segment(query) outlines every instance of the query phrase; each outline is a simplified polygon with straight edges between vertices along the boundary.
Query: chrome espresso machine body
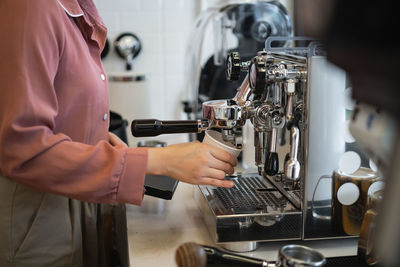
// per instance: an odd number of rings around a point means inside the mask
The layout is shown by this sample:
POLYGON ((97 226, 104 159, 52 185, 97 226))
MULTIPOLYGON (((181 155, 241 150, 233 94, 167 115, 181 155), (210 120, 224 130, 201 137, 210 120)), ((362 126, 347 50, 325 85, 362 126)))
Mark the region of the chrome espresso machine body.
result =
MULTIPOLYGON (((332 183, 319 181, 321 176, 330 174, 338 168, 339 161, 346 150, 345 130, 346 126, 346 112, 345 101, 346 75, 344 71, 328 63, 318 42, 311 41, 304 47, 295 46, 280 48, 271 45, 275 40, 283 41, 277 37, 267 39, 265 50, 259 52, 249 62, 241 62, 238 54, 234 52, 229 54, 227 61, 227 77, 232 80, 238 79, 240 71, 246 71, 247 75, 233 99, 214 100, 203 103, 203 121, 171 121, 141 120, 132 122, 132 133, 137 136, 153 136, 166 133, 197 132, 212 128, 220 130, 223 138, 238 147, 243 146, 243 128, 248 120, 254 132, 254 148, 244 146, 243 149, 254 149, 255 163, 259 173, 247 173, 243 172, 228 178, 234 181, 235 187, 229 189, 206 186, 200 186, 195 195, 215 243, 229 249, 239 251, 255 249, 257 242, 288 240, 299 240, 349 238, 354 237, 346 234, 332 216, 332 183)), ((306 42, 304 38, 289 37, 284 40, 306 42)))
POLYGON ((242 145, 241 133, 246 120, 250 120, 254 130, 254 142, 255 164, 258 169, 258 174, 240 174, 233 178, 236 186, 230 189, 200 186, 200 193, 197 197, 216 243, 235 250, 235 242, 310 239, 322 239, 350 237, 339 227, 335 229, 335 223, 331 218, 331 184, 327 183, 318 190, 317 185, 320 177, 330 173, 337 168, 341 156, 345 151, 344 129, 346 122, 344 103, 345 97, 346 77, 344 72, 328 63, 316 41, 305 47, 283 48, 274 48, 269 45, 277 38, 270 38, 264 51, 259 52, 250 62, 240 62, 239 55, 233 52, 229 55, 227 61, 227 79, 235 79, 241 70, 249 72, 234 98, 229 100, 216 100, 203 103, 203 115, 210 123, 211 127, 220 128, 225 140, 230 140, 238 146, 242 145))

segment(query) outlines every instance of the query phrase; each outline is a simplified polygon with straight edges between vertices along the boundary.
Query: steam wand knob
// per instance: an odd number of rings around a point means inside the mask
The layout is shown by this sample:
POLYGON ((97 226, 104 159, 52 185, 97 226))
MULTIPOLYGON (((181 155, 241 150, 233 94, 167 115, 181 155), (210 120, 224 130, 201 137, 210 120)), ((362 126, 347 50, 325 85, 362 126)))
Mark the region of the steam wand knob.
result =
POLYGON ((277 132, 278 128, 273 128, 272 131, 271 139, 270 146, 271 144, 270 151, 266 153, 268 154, 266 156, 264 169, 266 174, 272 176, 277 174, 279 170, 279 160, 278 153, 276 152, 277 132))

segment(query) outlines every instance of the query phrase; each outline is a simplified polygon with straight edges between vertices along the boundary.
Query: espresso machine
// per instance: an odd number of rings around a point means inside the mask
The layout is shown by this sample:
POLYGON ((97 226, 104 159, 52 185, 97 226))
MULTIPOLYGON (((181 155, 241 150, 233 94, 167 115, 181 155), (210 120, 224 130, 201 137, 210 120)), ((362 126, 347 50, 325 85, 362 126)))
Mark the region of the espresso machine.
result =
MULTIPOLYGON (((258 170, 256 174, 239 174, 233 178, 235 185, 233 189, 201 187, 197 198, 206 216, 207 224, 212 228, 216 243, 235 251, 250 250, 260 241, 335 238, 348 236, 339 229, 335 230, 330 219, 322 214, 331 214, 331 185, 327 184, 316 192, 319 178, 338 168, 339 159, 346 149, 344 137, 340 132, 344 129, 346 117, 344 105, 344 94, 346 82, 345 73, 327 62, 322 49, 316 42, 310 42, 306 47, 274 48, 272 43, 280 38, 269 38, 264 51, 260 51, 250 62, 240 62, 239 54, 231 53, 227 60, 227 79, 235 80, 240 71, 247 71, 247 75, 234 98, 226 101, 211 101, 203 104, 203 116, 209 121, 211 126, 219 128, 226 140, 231 140, 238 146, 242 145, 241 129, 249 119, 254 131, 254 146, 255 164, 258 170)), ((291 38, 292 41, 307 41, 302 38, 291 38)))
POLYGON ((226 75, 229 80, 237 80, 241 73, 245 71, 246 75, 233 98, 207 101, 202 104, 203 120, 175 121, 137 120, 132 123, 132 133, 136 136, 154 136, 167 133, 200 132, 210 129, 217 129, 224 140, 239 148, 254 150, 254 162, 257 172, 252 174, 238 169, 233 176, 226 178, 234 181, 235 186, 231 189, 200 185, 194 194, 202 212, 210 233, 216 244, 233 251, 250 251, 256 249, 258 242, 293 240, 312 240, 346 238, 356 238, 357 234, 346 232, 343 226, 347 222, 340 216, 332 216, 338 208, 333 199, 333 182, 320 179, 330 175, 342 165, 354 165, 353 172, 370 170, 369 161, 364 159, 347 157, 349 152, 357 154, 352 148, 354 143, 347 131, 351 110, 346 99, 346 91, 348 84, 345 72, 327 61, 324 48, 318 41, 302 37, 272 37, 267 39, 265 49, 259 52, 249 61, 240 62, 240 54, 235 52, 229 53, 226 62, 226 75), (246 147, 242 132, 246 122, 250 124, 254 134, 254 147, 246 147), (275 47, 273 42, 287 42, 292 45, 282 47, 275 47))

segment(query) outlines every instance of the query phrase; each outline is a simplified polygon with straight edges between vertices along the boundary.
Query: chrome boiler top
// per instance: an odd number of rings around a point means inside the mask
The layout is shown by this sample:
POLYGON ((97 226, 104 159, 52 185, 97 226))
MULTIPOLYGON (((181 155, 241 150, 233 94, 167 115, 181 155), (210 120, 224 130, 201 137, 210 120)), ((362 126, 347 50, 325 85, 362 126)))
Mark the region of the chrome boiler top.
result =
POLYGON ((238 79, 240 70, 248 71, 247 75, 234 98, 229 100, 214 100, 203 103, 203 117, 210 122, 210 127, 222 128, 225 136, 232 136, 228 139, 238 144, 241 130, 248 118, 251 122, 255 132, 254 139, 255 143, 256 163, 260 175, 276 175, 279 170, 279 159, 276 150, 279 131, 284 138, 286 137, 285 128, 289 131, 291 148, 286 157, 284 171, 285 177, 294 180, 299 180, 300 166, 298 159, 300 132, 299 128, 303 129, 305 115, 303 110, 307 76, 307 57, 287 55, 262 51, 249 62, 240 62, 239 54, 235 52, 229 54, 227 60, 227 79, 232 80, 238 79))

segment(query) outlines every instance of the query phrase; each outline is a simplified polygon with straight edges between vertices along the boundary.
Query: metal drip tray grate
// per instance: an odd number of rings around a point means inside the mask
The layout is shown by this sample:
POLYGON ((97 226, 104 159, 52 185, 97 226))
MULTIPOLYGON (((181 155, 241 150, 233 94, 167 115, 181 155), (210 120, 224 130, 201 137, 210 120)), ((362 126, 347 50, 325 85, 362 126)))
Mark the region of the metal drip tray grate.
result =
POLYGON ((292 190, 294 191, 289 191, 289 194, 298 199, 301 199, 301 191, 299 190, 292 190))
POLYGON ((280 194, 281 193, 274 188, 270 188, 263 184, 259 178, 255 177, 242 177, 231 179, 236 185, 232 188, 217 188, 213 190, 213 192, 221 202, 224 208, 228 210, 232 210, 236 213, 245 213, 258 211, 263 212, 282 212, 287 207, 288 203, 287 199, 280 194))
POLYGON ((291 203, 286 197, 264 178, 252 173, 229 178, 236 184, 233 188, 221 188, 210 186, 199 186, 199 193, 194 195, 205 215, 204 217, 211 233, 215 238, 215 243, 280 240, 297 239, 301 239, 301 232, 302 212, 291 204, 291 203))

